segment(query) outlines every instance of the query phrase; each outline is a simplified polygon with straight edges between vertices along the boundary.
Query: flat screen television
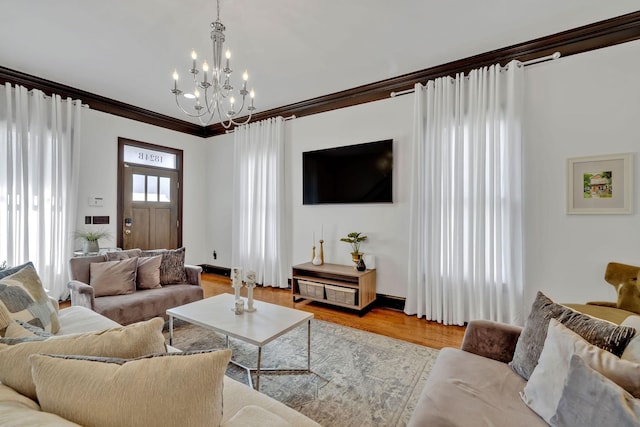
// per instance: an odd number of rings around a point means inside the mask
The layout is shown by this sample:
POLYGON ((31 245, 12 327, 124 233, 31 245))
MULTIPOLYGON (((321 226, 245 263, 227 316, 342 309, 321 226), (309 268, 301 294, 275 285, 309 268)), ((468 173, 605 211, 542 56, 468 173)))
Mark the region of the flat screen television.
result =
POLYGON ((303 205, 322 204, 392 203, 393 151, 393 140, 379 141, 307 152, 303 152, 303 205))

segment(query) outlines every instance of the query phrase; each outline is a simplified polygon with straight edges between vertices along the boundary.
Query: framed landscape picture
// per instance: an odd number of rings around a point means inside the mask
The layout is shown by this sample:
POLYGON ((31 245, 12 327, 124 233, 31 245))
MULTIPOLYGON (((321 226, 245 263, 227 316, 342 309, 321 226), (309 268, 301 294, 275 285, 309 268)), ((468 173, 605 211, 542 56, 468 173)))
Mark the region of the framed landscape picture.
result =
POLYGON ((567 160, 567 213, 572 214, 628 214, 633 212, 633 153, 611 155, 571 158, 567 160))

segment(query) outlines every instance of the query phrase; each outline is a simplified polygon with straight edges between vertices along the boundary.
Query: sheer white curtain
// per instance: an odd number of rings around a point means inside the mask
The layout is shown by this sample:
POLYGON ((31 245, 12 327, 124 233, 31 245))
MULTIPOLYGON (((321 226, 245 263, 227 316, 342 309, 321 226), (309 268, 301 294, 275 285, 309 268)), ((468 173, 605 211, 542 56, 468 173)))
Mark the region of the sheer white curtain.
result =
POLYGON ((67 264, 74 248, 73 233, 76 221, 80 141, 80 101, 64 100, 59 96, 48 97, 38 90, 28 91, 25 87, 6 85, 0 89, 0 263, 6 260, 8 265, 16 265, 29 261, 33 262, 44 285, 52 297, 66 299, 69 294, 66 284, 68 280, 67 264))
POLYGON ((232 258, 233 266, 241 268, 244 275, 251 270, 256 271, 256 282, 266 286, 287 288, 289 254, 288 253, 285 224, 284 139, 284 121, 279 117, 238 127, 234 130, 234 172, 233 187, 232 258))
POLYGON ((409 278, 405 312, 446 324, 462 324, 474 319, 486 319, 516 324, 523 324, 523 225, 522 192, 523 174, 521 126, 523 102, 523 66, 514 60, 505 69, 497 65, 474 70, 468 76, 444 77, 415 87, 414 128, 412 162, 411 218, 409 278))

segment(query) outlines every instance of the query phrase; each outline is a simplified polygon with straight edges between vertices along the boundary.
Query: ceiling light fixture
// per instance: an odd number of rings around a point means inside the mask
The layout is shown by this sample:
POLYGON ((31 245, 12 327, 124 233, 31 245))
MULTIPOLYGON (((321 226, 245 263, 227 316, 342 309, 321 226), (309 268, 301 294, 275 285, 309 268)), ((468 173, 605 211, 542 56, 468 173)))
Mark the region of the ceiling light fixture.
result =
POLYGON ((196 67, 197 53, 193 49, 191 53, 192 65, 189 71, 193 78, 194 88, 193 92, 184 93, 178 87, 179 76, 176 69, 173 73, 174 87, 171 91, 174 95, 178 106, 188 117, 196 117, 203 126, 209 124, 217 114, 222 125, 225 129, 229 129, 232 125, 238 126, 250 122, 254 109, 255 90, 247 91, 248 74, 246 70, 243 74, 242 88, 239 92, 242 102, 236 111, 236 99, 233 95, 233 88, 229 81, 232 71, 229 64, 231 53, 227 48, 225 53, 226 63, 222 68, 222 55, 225 38, 224 32, 226 28, 220 21, 220 0, 217 0, 217 20, 211 23, 211 39, 213 43, 213 66, 211 70, 206 60, 202 63, 202 80, 198 82, 198 75, 201 71, 196 67), (236 121, 245 108, 246 95, 250 95, 250 104, 246 109, 248 116, 243 121, 236 121), (183 106, 181 98, 193 99, 192 104, 188 109, 183 106))

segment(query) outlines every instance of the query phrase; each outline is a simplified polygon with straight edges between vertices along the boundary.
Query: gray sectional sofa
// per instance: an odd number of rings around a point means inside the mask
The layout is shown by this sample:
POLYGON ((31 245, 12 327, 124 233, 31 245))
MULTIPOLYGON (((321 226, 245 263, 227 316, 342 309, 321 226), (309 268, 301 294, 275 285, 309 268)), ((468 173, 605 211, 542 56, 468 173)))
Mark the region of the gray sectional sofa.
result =
MULTIPOLYGON (((184 274, 176 277, 183 277, 183 281, 174 279, 172 284, 160 284, 150 289, 142 289, 135 285, 125 293, 118 293, 111 290, 111 295, 101 295, 92 281, 96 278, 91 275, 91 265, 98 263, 115 263, 137 257, 144 258, 165 253, 171 254, 176 252, 163 250, 143 251, 138 249, 95 256, 83 257, 75 257, 69 260, 70 274, 70 280, 67 285, 71 292, 71 300, 72 306, 82 306, 90 309, 122 325, 126 325, 160 316, 166 318, 166 310, 178 306, 202 299, 204 295, 201 285, 201 276, 202 268, 198 266, 184 265, 172 266, 184 270, 184 274)), ((161 267, 160 273, 165 273, 161 267)))

